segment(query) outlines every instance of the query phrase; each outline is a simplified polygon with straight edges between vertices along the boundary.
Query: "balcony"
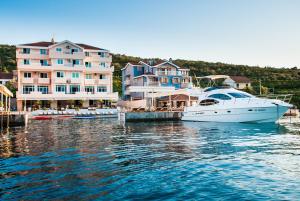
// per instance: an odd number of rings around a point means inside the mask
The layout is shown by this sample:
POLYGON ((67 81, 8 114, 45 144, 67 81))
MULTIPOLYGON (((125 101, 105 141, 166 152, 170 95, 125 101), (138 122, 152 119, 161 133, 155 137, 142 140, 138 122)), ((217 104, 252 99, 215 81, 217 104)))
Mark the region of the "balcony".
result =
POLYGON ((47 55, 43 54, 37 53, 32 53, 26 54, 28 53, 24 53, 21 51, 17 51, 16 54, 16 58, 23 59, 48 59, 49 57, 49 55, 45 54, 47 55))
POLYGON ((84 52, 72 52, 74 53, 68 52, 62 52, 50 51, 49 53, 49 57, 52 58, 68 59, 84 59, 85 57, 85 56, 84 52))
POLYGON ((114 72, 114 68, 113 66, 109 67, 107 67, 93 66, 89 68, 85 68, 86 72, 93 73, 110 73, 114 72))
POLYGON ((38 83, 41 84, 50 84, 50 78, 38 78, 38 83))
POLYGON ((39 71, 39 70, 43 71, 47 70, 51 71, 51 67, 53 66, 49 65, 43 65, 43 66, 39 63, 33 63, 26 65, 25 66, 22 62, 18 62, 18 69, 21 70, 35 70, 39 71))
POLYGON ((182 72, 180 71, 156 71, 155 74, 157 76, 182 76, 182 72))
POLYGON ((157 81, 149 81, 145 83, 145 86, 161 86, 161 83, 157 81))
POLYGON ((118 99, 118 93, 116 92, 112 93, 106 92, 98 92, 94 93, 82 92, 78 92, 74 94, 56 93, 43 94, 40 92, 35 92, 37 91, 32 92, 29 94, 23 94, 19 91, 16 93, 17 99, 22 100, 100 100, 98 99, 107 100, 112 100, 117 101, 118 99))
POLYGON ((95 79, 85 79, 85 85, 94 85, 95 83, 95 79))
POLYGON ((103 62, 110 63, 112 62, 112 58, 111 56, 109 57, 101 57, 98 55, 93 55, 88 57, 87 58, 86 56, 84 60, 88 62, 93 62, 91 61, 98 62, 103 62))
POLYGON ((72 84, 80 84, 81 83, 81 79, 79 78, 70 78, 72 79, 68 79, 67 81, 72 84))
POLYGON ((96 84, 99 85, 104 85, 109 84, 109 79, 98 79, 97 81, 96 79, 96 84))
POLYGON ((34 83, 34 79, 32 78, 22 78, 21 82, 24 84, 33 84, 34 83))
POLYGON ((56 83, 64 83, 64 85, 67 81, 67 79, 65 78, 55 78, 54 81, 56 83))

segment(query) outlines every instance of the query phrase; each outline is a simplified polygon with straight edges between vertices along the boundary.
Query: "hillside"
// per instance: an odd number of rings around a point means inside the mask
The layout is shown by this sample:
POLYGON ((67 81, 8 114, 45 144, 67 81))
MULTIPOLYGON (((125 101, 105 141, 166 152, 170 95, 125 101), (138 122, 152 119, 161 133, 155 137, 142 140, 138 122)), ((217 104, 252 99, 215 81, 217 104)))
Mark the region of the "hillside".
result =
MULTIPOLYGON (((257 89, 258 85, 258 81, 261 80, 263 86, 273 89, 275 93, 290 93, 295 95, 292 101, 295 104, 299 107, 300 105, 300 69, 294 68, 291 69, 266 67, 262 68, 257 66, 237 65, 232 64, 228 64, 217 62, 217 63, 201 61, 179 60, 173 60, 174 63, 181 67, 190 69, 191 75, 194 76, 201 76, 217 74, 234 75, 243 75, 249 77, 253 83, 254 89, 257 89)), ((150 60, 146 59, 137 57, 115 54, 113 56, 113 64, 111 64, 115 67, 114 78, 114 90, 121 93, 121 69, 129 62, 137 62, 141 60, 150 60)), ((5 71, 11 71, 16 69, 15 52, 15 46, 5 45, 0 45, 0 70, 5 71)), ((151 60, 160 60, 157 58, 151 58, 151 60)))

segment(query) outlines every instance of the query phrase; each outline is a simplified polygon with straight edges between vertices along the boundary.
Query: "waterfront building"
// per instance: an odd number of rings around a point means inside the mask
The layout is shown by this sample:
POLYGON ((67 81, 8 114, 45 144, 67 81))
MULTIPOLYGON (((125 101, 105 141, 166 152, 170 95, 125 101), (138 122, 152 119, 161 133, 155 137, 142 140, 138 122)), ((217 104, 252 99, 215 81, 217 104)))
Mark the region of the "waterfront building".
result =
POLYGON ((108 105, 112 101, 117 101, 118 97, 118 93, 113 93, 113 82, 112 77, 114 68, 111 64, 112 60, 112 56, 108 50, 84 44, 71 42, 66 40, 61 42, 38 42, 19 45, 16 48, 18 86, 18 90, 16 94, 17 98, 17 104, 18 110, 22 110, 24 105, 30 107, 37 101, 44 106, 48 106, 52 108, 67 107, 72 104, 84 107, 96 106, 100 102, 108 105))
POLYGON ((224 84, 237 89, 245 89, 251 87, 251 81, 248 77, 242 76, 230 76, 224 80, 224 84))
POLYGON ((163 96, 171 94, 180 89, 184 89, 192 87, 192 79, 189 73, 189 69, 185 69, 180 67, 173 63, 171 60, 167 61, 162 61, 156 62, 152 60, 148 62, 141 61, 138 63, 128 63, 122 70, 122 96, 124 100, 142 100, 152 96, 153 98, 153 94, 160 94, 160 96, 163 96))

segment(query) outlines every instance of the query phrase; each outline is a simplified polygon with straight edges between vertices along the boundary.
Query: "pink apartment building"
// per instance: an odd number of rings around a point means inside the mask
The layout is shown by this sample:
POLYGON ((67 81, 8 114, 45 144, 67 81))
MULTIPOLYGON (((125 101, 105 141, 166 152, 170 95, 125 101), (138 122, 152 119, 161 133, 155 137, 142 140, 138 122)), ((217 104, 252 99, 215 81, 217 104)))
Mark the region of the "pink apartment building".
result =
POLYGON ((43 104, 50 104, 52 108, 65 107, 72 101, 84 107, 94 106, 100 101, 106 104, 112 101, 117 101, 118 97, 118 93, 113 93, 113 82, 112 77, 114 69, 111 65, 112 60, 112 56, 108 50, 84 44, 74 43, 66 40, 61 42, 40 42, 18 45, 16 49, 17 68, 18 78, 17 105, 18 110, 23 110, 24 106, 31 107, 36 100, 43 104))

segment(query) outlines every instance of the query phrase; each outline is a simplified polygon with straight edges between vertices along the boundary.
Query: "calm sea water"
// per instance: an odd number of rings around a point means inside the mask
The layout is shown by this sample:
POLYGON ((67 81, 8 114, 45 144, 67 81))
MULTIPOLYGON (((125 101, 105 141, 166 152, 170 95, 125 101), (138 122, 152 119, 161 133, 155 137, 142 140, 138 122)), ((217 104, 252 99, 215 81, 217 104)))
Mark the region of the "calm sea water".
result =
POLYGON ((32 121, 27 128, 18 128, 12 129, 0 136, 0 200, 202 200, 300 200, 300 141, 299 126, 280 126, 273 124, 226 124, 216 123, 174 122, 130 123, 124 125, 114 119, 70 120, 32 121))

